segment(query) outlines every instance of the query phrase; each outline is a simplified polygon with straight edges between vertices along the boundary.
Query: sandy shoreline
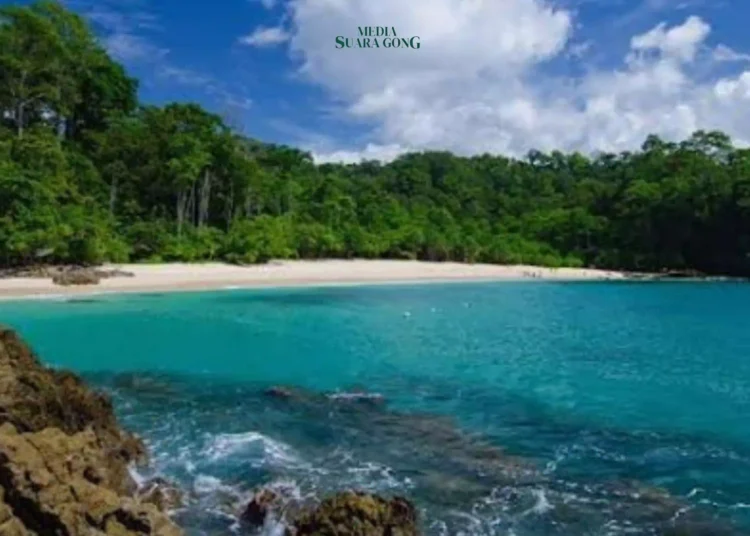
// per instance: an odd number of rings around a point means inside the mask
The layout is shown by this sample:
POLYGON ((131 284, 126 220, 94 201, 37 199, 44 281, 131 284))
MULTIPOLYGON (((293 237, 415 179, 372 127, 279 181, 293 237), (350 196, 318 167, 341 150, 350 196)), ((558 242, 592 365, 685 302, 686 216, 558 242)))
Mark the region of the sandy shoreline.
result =
POLYGON ((322 261, 287 261, 244 267, 219 263, 188 264, 120 265, 106 265, 106 269, 114 268, 133 273, 135 277, 119 277, 104 279, 97 285, 75 286, 66 287, 53 284, 50 279, 20 278, 0 279, 0 299, 17 299, 49 296, 136 292, 155 292, 222 289, 230 287, 247 288, 295 286, 315 286, 402 283, 457 282, 462 281, 557 280, 577 281, 586 280, 614 280, 625 279, 626 275, 620 272, 588 269, 560 268, 545 268, 530 266, 503 266, 493 265, 380 260, 326 260, 322 261))

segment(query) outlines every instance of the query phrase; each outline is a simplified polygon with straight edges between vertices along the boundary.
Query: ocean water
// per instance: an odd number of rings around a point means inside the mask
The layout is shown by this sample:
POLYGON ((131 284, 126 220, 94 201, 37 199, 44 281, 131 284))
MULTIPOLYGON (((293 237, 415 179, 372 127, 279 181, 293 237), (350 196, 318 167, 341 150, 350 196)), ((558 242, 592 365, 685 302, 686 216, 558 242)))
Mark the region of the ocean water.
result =
MULTIPOLYGON (((257 486, 268 485, 300 500, 312 500, 338 490, 353 488, 409 497, 418 506, 425 534, 547 535, 670 534, 750 534, 750 286, 739 283, 564 283, 536 281, 299 289, 230 290, 216 292, 128 295, 0 303, 0 321, 17 328, 46 363, 75 370, 96 386, 111 393, 123 425, 145 437, 154 459, 144 478, 159 474, 179 483, 188 494, 188 506, 175 514, 190 536, 253 533, 238 523, 232 505, 241 504, 257 486), (285 386, 287 396, 267 392, 272 386, 285 386)), ((271 524, 260 531, 272 535, 279 527, 271 524)))

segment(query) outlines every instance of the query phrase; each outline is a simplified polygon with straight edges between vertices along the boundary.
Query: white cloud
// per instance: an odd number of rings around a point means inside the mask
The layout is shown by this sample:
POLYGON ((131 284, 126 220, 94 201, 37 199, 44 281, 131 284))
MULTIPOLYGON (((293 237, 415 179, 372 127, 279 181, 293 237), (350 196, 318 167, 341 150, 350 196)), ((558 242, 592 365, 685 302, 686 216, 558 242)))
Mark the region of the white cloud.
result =
POLYGON ((103 39, 104 46, 111 55, 122 62, 146 61, 156 61, 165 57, 169 51, 156 45, 148 39, 142 36, 130 33, 122 32, 110 34, 103 39))
POLYGON ((575 61, 582 51, 574 33, 575 22, 572 12, 553 7, 552 0, 346 0, 290 0, 290 14, 295 31, 290 40, 290 52, 301 59, 301 74, 324 88, 342 105, 341 114, 375 126, 366 146, 309 147, 320 160, 355 160, 360 157, 390 159, 402 150, 445 149, 463 154, 492 153, 523 154, 532 148, 593 151, 614 151, 637 148, 651 132, 672 139, 686 137, 698 128, 719 128, 740 140, 750 140, 750 71, 713 79, 705 77, 718 59, 729 60, 728 49, 709 46, 710 25, 695 15, 672 27, 662 24, 633 37, 620 66, 597 70, 583 64, 585 73, 577 77, 545 74, 544 64, 549 61, 575 61), (335 49, 335 36, 355 37, 361 25, 396 27, 399 36, 420 35, 421 49, 335 49))
POLYGON ((175 81, 183 85, 190 86, 201 86, 205 87, 215 83, 212 77, 208 76, 207 74, 201 73, 188 69, 169 65, 165 65, 157 71, 158 76, 167 79, 175 81))
POLYGON ((276 0, 250 0, 253 2, 259 3, 266 9, 270 10, 274 8, 278 3, 278 1, 276 0))
POLYGON ((104 46, 112 56, 123 62, 160 61, 169 53, 168 49, 158 46, 152 39, 149 34, 161 28, 155 15, 147 11, 125 9, 113 3, 104 1, 94 2, 87 0, 79 0, 70 4, 74 7, 82 11, 86 17, 103 35, 101 39, 104 46))
POLYGON ((710 26, 698 17, 692 15, 682 25, 667 29, 665 23, 660 24, 645 34, 636 36, 631 39, 631 47, 634 51, 657 50, 666 56, 672 57, 688 63, 694 59, 698 46, 703 43, 710 31, 710 26))
POLYGON ((720 62, 745 62, 750 61, 750 54, 738 52, 725 45, 719 45, 713 50, 713 59, 720 62))
POLYGON ((272 46, 286 42, 290 37, 289 33, 280 27, 258 27, 250 34, 239 39, 241 44, 259 47, 272 46))
POLYGON ((316 162, 323 163, 333 162, 354 163, 360 162, 364 160, 372 160, 391 161, 404 152, 406 148, 399 145, 387 145, 367 144, 364 149, 358 150, 336 150, 329 152, 317 152, 313 151, 313 157, 316 162))

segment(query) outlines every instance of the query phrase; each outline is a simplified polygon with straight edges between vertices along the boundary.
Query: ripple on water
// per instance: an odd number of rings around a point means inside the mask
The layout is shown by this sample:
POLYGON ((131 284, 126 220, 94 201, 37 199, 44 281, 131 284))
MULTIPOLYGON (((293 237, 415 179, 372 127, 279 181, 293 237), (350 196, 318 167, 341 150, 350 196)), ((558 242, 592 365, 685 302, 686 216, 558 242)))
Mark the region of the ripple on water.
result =
POLYGON ((26 333, 44 359, 75 370, 104 371, 96 383, 112 388, 122 424, 146 437, 158 471, 192 491, 199 479, 215 478, 197 504, 216 512, 207 522, 197 508, 186 525, 198 533, 230 534, 231 519, 222 517, 221 496, 245 497, 256 485, 290 481, 304 494, 322 495, 349 486, 408 495, 423 509, 428 534, 496 534, 524 536, 657 532, 661 518, 719 515, 750 527, 747 491, 750 487, 750 381, 748 308, 750 287, 710 285, 534 284, 362 289, 171 294, 155 302, 147 296, 109 297, 92 307, 48 303, 0 304, 4 318, 26 333), (317 390, 320 396, 302 403, 264 399, 262 389, 277 383, 317 390), (500 446, 538 467, 523 485, 496 468, 506 462, 500 446), (377 403, 322 396, 360 384, 385 398, 377 403), (654 494, 647 500, 622 482, 627 479, 668 487, 676 505, 654 494), (109 371, 129 371, 145 368, 144 378, 105 378, 109 371), (147 376, 150 369, 175 371, 180 377, 147 376))

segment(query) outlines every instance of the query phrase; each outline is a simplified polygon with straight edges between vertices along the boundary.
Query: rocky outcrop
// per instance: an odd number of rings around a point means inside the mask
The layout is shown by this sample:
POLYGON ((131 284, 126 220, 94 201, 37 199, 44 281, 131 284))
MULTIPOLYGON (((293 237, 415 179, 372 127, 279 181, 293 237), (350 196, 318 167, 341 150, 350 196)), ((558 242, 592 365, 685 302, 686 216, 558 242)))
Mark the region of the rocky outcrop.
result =
POLYGON ((315 393, 291 386, 273 386, 263 391, 267 397, 294 402, 299 404, 318 405, 334 402, 344 405, 354 405, 358 404, 380 408, 385 405, 385 398, 380 393, 372 393, 360 388, 323 394, 315 393))
POLYGON ((286 526, 285 536, 303 536, 308 535, 329 536, 415 536, 419 534, 416 509, 408 500, 398 497, 390 499, 367 493, 348 491, 334 495, 324 500, 319 504, 305 504, 281 490, 266 487, 257 491, 245 508, 240 518, 243 524, 251 528, 260 528, 267 524, 270 520, 283 522, 286 526))
POLYGON ((89 389, 72 373, 52 370, 42 366, 31 350, 12 330, 0 326, 0 534, 11 536, 87 536, 91 535, 134 536, 176 536, 182 533, 156 505, 135 497, 136 486, 128 470, 128 464, 146 461, 146 449, 138 438, 120 429, 108 398, 89 389))
POLYGON ((92 429, 70 435, 57 428, 47 428, 39 432, 19 434, 12 424, 6 423, 0 429, 0 486, 3 490, 4 502, 12 513, 16 525, 21 524, 28 534, 47 535, 83 535, 103 533, 109 535, 147 535, 178 536, 181 531, 154 505, 140 502, 130 497, 120 495, 116 490, 121 486, 119 470, 111 471, 107 464, 107 454, 101 449, 99 441, 92 429))
POLYGON ((99 284, 100 280, 115 277, 134 277, 133 273, 117 269, 111 269, 97 268, 85 266, 71 265, 57 265, 53 266, 41 265, 24 267, 0 269, 0 278, 26 278, 51 279, 56 284, 64 286, 75 285, 99 284))
POLYGON ((184 499, 182 491, 175 485, 164 479, 157 477, 145 483, 137 492, 136 496, 141 502, 155 505, 161 512, 169 512, 181 508, 184 504, 184 499))
POLYGON ((82 285, 91 285, 98 284, 101 278, 94 269, 84 268, 63 272, 53 276, 52 279, 53 283, 63 286, 82 285))
POLYGON ((244 509, 240 517, 241 522, 251 527, 262 527, 268 517, 276 515, 280 517, 283 515, 283 511, 286 500, 281 494, 272 489, 264 488, 256 492, 244 509))
POLYGON ((90 390, 79 378, 70 372, 53 370, 42 366, 31 350, 14 331, 0 326, 0 424, 10 423, 20 432, 37 432, 49 427, 57 428, 68 435, 89 429, 93 430, 110 466, 118 473, 117 492, 131 493, 135 486, 127 470, 127 464, 146 462, 146 449, 139 439, 121 429, 114 414, 111 402, 107 396, 90 390))
POLYGON ((423 470, 410 476, 421 489, 425 489, 435 498, 442 496, 450 503, 458 493, 465 496, 470 492, 478 498, 496 486, 528 486, 545 482, 547 478, 531 461, 508 454, 491 443, 466 433, 450 418, 430 414, 406 413, 389 410, 382 396, 358 388, 338 393, 316 393, 292 386, 274 386, 264 391, 265 397, 286 408, 291 409, 313 422, 330 420, 332 414, 346 429, 355 432, 349 435, 349 441, 358 441, 363 447, 373 443, 380 445, 384 463, 395 467, 405 455, 423 470), (445 481, 453 482, 451 488, 446 488, 445 481))
POLYGON ((298 536, 314 535, 321 536, 415 536, 419 534, 417 526, 417 515, 414 506, 407 500, 399 497, 388 500, 371 494, 351 492, 344 492, 324 500, 318 507, 294 520, 292 533, 298 536))

